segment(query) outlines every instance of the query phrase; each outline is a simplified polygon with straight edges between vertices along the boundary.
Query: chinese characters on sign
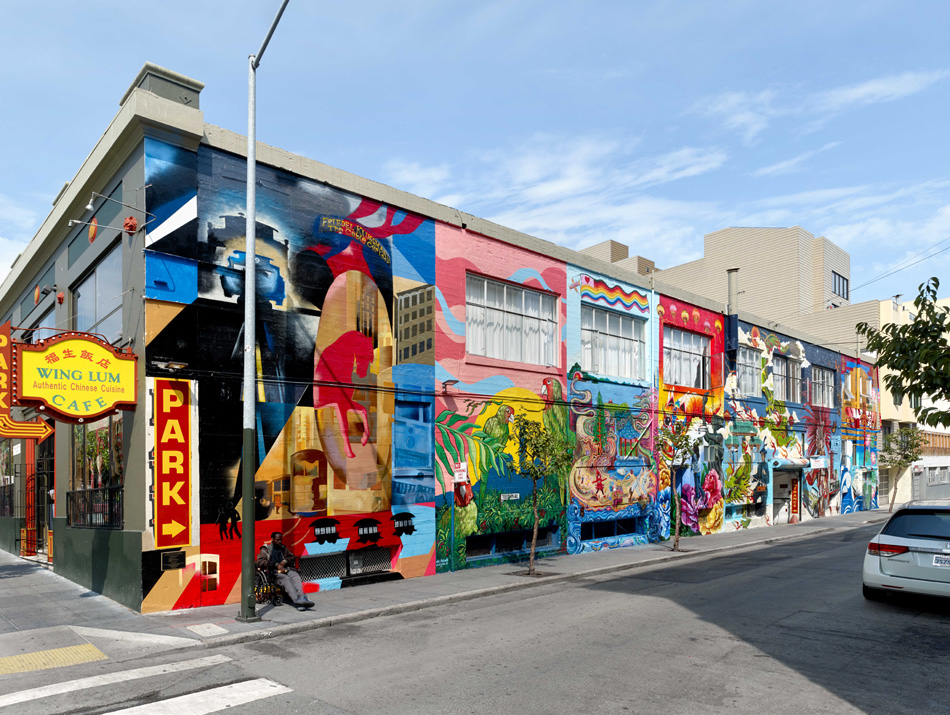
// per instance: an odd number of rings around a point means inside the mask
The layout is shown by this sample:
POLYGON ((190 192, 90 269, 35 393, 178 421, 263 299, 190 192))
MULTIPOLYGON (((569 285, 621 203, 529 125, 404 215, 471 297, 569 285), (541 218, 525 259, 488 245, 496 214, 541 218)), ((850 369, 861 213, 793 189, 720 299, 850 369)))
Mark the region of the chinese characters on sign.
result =
POLYGON ((17 343, 16 348, 17 370, 15 384, 16 404, 34 406, 43 411, 65 421, 84 422, 100 417, 117 409, 133 409, 137 400, 136 356, 130 353, 121 352, 97 338, 76 333, 64 333, 34 345, 17 343))

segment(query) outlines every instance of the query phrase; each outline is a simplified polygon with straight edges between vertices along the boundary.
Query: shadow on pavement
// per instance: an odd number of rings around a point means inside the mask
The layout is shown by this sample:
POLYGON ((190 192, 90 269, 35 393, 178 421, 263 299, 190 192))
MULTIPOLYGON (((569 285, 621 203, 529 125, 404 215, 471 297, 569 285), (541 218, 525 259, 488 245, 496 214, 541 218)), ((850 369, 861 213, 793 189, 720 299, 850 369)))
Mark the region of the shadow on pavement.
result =
MULTIPOLYGON (((606 579, 583 588, 631 594, 632 599, 649 585, 649 596, 668 599, 698 615, 703 621, 727 632, 865 712, 950 713, 950 600, 895 593, 883 602, 867 602, 861 594, 861 573, 866 544, 880 525, 870 525, 843 533, 838 532, 755 550, 649 568, 606 579)), ((762 678, 762 673, 749 673, 749 678, 762 678)), ((794 702, 794 692, 783 695, 794 702)))

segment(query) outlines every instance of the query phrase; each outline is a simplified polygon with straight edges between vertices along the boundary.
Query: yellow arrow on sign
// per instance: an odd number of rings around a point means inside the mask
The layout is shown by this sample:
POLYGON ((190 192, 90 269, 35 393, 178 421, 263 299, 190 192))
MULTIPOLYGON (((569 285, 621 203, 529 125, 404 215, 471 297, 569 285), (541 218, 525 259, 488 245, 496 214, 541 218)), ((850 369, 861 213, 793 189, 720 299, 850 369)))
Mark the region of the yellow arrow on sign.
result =
POLYGON ((30 422, 16 422, 7 415, 0 415, 0 437, 27 439, 36 439, 41 442, 55 431, 43 420, 39 418, 30 422))
POLYGON ((174 520, 170 522, 162 525, 162 536, 169 536, 173 538, 184 530, 185 526, 174 520))

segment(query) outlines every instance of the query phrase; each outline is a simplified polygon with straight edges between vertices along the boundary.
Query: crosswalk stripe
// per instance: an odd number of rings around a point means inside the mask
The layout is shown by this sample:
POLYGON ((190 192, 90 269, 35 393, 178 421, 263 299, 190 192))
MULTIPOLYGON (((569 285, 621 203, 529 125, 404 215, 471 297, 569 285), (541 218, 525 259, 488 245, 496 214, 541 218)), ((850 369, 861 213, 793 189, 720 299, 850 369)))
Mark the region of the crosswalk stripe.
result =
POLYGON ((111 711, 111 715, 179 715, 184 712, 190 715, 205 715, 292 691, 291 689, 268 679, 255 679, 164 700, 117 711, 111 711))
POLYGON ((170 673, 179 672, 222 664, 232 660, 228 657, 221 654, 202 658, 106 674, 48 685, 0 696, 0 707, 11 705, 60 694, 170 673))

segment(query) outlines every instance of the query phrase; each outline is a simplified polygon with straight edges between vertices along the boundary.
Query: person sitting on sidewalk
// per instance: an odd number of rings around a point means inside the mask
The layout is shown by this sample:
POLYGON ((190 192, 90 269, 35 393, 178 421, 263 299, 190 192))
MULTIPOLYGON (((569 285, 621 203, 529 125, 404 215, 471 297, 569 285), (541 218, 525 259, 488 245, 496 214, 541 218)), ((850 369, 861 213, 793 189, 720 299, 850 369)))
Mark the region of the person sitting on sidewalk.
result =
POLYGON ((303 592, 302 583, 299 573, 293 565, 295 560, 283 544, 281 532, 272 532, 271 541, 262 545, 257 558, 257 567, 267 572, 287 594, 297 608, 301 611, 314 606, 313 602, 306 598, 303 592))

